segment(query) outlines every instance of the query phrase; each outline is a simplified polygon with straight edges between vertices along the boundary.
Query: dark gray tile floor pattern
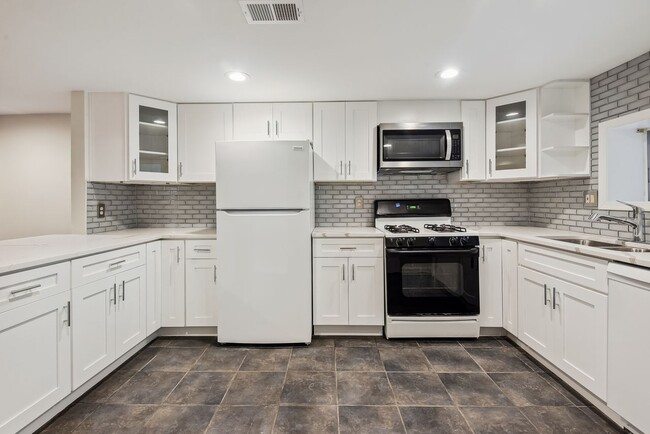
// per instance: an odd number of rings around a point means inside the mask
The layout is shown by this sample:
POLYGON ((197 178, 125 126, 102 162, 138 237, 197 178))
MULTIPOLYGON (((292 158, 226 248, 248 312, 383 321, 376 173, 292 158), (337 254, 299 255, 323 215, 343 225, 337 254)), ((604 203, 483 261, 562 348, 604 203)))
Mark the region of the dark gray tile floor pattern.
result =
POLYGON ((496 433, 587 433, 592 434, 620 432, 505 339, 487 338, 476 340, 392 340, 365 338, 315 338, 312 346, 262 347, 218 346, 212 338, 159 338, 70 407, 44 429, 43 433, 256 433, 496 433))

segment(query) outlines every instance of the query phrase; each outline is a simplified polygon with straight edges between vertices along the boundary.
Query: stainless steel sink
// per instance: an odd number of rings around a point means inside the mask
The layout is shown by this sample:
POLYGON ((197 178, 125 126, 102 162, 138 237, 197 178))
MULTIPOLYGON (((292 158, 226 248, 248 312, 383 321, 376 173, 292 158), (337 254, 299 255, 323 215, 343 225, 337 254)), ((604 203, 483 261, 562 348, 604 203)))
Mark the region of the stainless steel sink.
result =
POLYGON ((548 239, 570 243, 580 245, 592 247, 605 248, 613 248, 624 247, 621 243, 606 242, 583 238, 574 238, 552 237, 545 237, 548 239))

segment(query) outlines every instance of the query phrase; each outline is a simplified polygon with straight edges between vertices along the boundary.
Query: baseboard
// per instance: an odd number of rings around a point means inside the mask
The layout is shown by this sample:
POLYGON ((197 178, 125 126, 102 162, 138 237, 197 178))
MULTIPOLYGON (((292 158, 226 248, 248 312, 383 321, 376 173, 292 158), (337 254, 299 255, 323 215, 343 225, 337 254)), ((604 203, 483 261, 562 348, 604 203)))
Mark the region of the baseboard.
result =
POLYGON ((172 337, 213 336, 217 336, 217 327, 164 327, 158 330, 158 336, 172 337))
POLYGON ((319 326, 314 326, 313 335, 318 336, 330 335, 331 336, 383 336, 383 326, 361 326, 339 325, 321 325, 319 326))

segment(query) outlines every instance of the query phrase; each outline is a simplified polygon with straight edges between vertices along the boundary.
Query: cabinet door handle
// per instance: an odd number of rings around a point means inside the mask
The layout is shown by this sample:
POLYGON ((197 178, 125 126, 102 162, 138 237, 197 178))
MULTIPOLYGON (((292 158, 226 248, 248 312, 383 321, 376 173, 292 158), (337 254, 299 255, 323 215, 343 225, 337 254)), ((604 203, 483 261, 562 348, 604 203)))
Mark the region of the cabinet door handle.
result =
POLYGON ((492 176, 492 159, 489 159, 489 175, 492 176))
POLYGON ((197 252, 207 252, 207 253, 211 252, 211 249, 209 248, 194 248, 194 251, 197 252))
POLYGON ((345 278, 345 265, 342 265, 342 279, 343 281, 347 280, 345 278))
POLYGON ((466 167, 465 165, 466 172, 466 176, 469 176, 469 162, 470 161, 466 160, 466 167))
POLYGON ((276 129, 275 135, 276 133, 276 138, 280 137, 279 136, 279 121, 276 120, 275 122, 276 126, 275 131, 276 129))
POLYGON ((117 301, 117 285, 118 284, 114 283, 113 288, 113 300, 112 300, 114 305, 116 305, 117 301))
POLYGON ((179 162, 179 178, 183 176, 183 163, 181 162, 179 162))
POLYGON ((178 245, 176 249, 177 253, 177 263, 180 263, 180 248, 178 245))
POLYGON ((214 283, 218 282, 217 281, 217 267, 215 264, 213 267, 213 275, 214 283))
POLYGON ((66 323, 68 327, 71 327, 71 303, 69 300, 67 303, 67 319, 66 323))
POLYGON ((122 284, 122 301, 126 300, 125 299, 125 281, 123 281, 122 284))
POLYGON ((349 160, 348 163, 348 175, 351 175, 351 160, 349 160))
POLYGON ((133 159, 132 162, 132 173, 134 177, 137 173, 137 159, 133 159))
POLYGON ((357 249, 357 247, 340 247, 339 250, 348 250, 352 251, 357 249))
POLYGON ((36 285, 31 285, 27 287, 20 289, 10 291, 10 295, 15 295, 41 287, 41 284, 34 284, 36 285))
POLYGON ((355 279, 355 264, 352 264, 351 273, 351 280, 354 281, 355 279))
POLYGON ((270 120, 267 120, 267 136, 270 137, 271 137, 271 133, 270 128, 271 128, 270 123, 271 123, 270 120))
POLYGON ((109 264, 109 268, 112 268, 118 266, 123 263, 126 262, 126 259, 123 259, 109 264))
POLYGON ((544 291, 543 290, 544 305, 546 306, 548 301, 547 296, 547 285, 545 284, 543 285, 544 291))
POLYGON ((340 160, 340 169, 339 171, 340 175, 343 175, 343 162, 344 161, 340 160))
POLYGON ((553 304, 552 306, 554 311, 558 305, 556 301, 556 296, 557 292, 555 287, 553 287, 553 301, 552 299, 553 304))

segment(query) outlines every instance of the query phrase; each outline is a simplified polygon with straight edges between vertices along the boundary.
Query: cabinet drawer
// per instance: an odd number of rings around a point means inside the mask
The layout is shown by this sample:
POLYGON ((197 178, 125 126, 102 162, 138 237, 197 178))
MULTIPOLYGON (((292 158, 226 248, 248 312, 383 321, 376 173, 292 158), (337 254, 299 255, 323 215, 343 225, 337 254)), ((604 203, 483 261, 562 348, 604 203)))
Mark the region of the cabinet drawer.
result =
POLYGON ((0 312, 8 310, 70 289, 70 262, 65 262, 57 264, 38 268, 21 272, 17 272, 0 277, 0 312))
POLYGON ((313 253, 314 257, 383 257, 383 238, 323 238, 313 240, 313 253))
POLYGON ((72 287, 77 287, 118 273, 127 270, 146 264, 146 244, 135 246, 90 256, 71 261, 72 287))
POLYGON ((519 261, 519 265, 542 272, 566 281, 572 283, 596 290, 603 293, 607 294, 607 261, 576 254, 550 249, 523 244, 519 244, 519 249, 518 253, 519 261))
POLYGON ((216 240, 185 240, 186 254, 186 259, 216 259, 216 240))

